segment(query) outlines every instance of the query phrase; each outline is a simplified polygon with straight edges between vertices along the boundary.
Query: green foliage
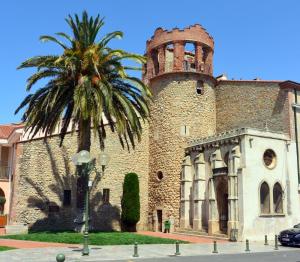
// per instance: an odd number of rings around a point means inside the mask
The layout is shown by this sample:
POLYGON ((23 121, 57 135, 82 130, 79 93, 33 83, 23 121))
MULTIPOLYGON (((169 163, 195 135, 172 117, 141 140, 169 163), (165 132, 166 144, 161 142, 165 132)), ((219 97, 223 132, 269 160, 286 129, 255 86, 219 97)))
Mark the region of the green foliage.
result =
POLYGON ((139 186, 139 182, 137 174, 133 173, 129 173, 125 175, 123 187, 123 191, 122 204, 121 202, 122 209, 121 220, 125 230, 134 231, 137 223, 140 219, 140 207, 139 186))
MULTIPOLYGON (((174 240, 171 239, 146 236, 137 234, 136 233, 114 232, 107 233, 105 232, 100 232, 96 233, 89 233, 89 241, 91 245, 131 245, 135 242, 138 242, 140 244, 173 244, 174 240)), ((64 243, 73 244, 82 244, 82 234, 73 232, 39 232, 37 233, 33 233, 17 235, 8 235, 0 236, 0 238, 11 239, 24 240, 46 242, 64 243)), ((182 243, 186 243, 188 242, 179 241, 182 243)))
POLYGON ((15 248, 4 246, 0 246, 0 252, 5 251, 11 250, 15 249, 15 248))
POLYGON ((44 35, 40 37, 41 41, 48 42, 53 42, 62 48, 62 53, 58 55, 35 56, 25 61, 18 68, 35 68, 36 72, 27 79, 27 91, 30 92, 35 84, 39 82, 44 83, 46 79, 45 85, 27 96, 17 109, 16 113, 25 108, 22 120, 26 122, 26 130, 33 136, 41 131, 48 135, 53 134, 62 118, 61 132, 61 144, 70 125, 73 131, 79 126, 79 146, 84 145, 82 149, 89 150, 90 145, 91 127, 98 134, 101 146, 103 149, 106 136, 104 125, 108 122, 110 129, 118 134, 122 147, 131 145, 134 147, 136 138, 140 141, 142 129, 142 121, 146 120, 149 114, 148 104, 151 96, 149 88, 139 79, 128 75, 128 70, 140 70, 141 68, 130 68, 123 65, 124 60, 129 59, 141 64, 146 62, 145 57, 120 50, 111 49, 108 45, 112 39, 122 38, 123 33, 119 31, 112 32, 99 39, 99 33, 105 21, 99 17, 89 17, 87 12, 83 12, 82 17, 69 15, 66 21, 72 31, 71 35, 62 32, 56 33, 57 37, 44 35))
POLYGON ((0 205, 4 205, 6 202, 6 198, 4 196, 0 196, 0 205))

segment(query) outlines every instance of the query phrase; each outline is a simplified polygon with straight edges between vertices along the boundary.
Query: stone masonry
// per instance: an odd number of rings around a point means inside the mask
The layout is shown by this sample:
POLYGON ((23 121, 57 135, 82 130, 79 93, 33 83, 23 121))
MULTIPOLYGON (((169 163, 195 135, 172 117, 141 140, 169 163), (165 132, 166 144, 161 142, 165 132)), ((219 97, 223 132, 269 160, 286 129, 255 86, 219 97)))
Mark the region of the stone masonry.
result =
POLYGON ((289 103, 288 98, 288 92, 280 88, 278 81, 235 81, 228 80, 224 81, 220 81, 216 88, 216 95, 217 129, 217 133, 243 126, 271 130, 273 131, 289 133, 289 127, 286 119, 288 118, 288 107, 289 103))
MULTIPOLYGON (((32 229, 73 229, 75 216, 78 210, 76 207, 76 197, 77 179, 74 166, 71 160, 71 156, 75 154, 77 149, 77 139, 76 134, 68 134, 64 141, 63 147, 59 147, 59 136, 50 137, 45 143, 43 139, 38 139, 18 143, 19 151, 22 147, 22 152, 18 159, 14 181, 13 213, 11 218, 12 222, 28 224, 32 229), (63 196, 64 190, 71 190, 71 206, 63 207, 63 196), (58 206, 60 211, 50 212, 49 206, 58 206)), ((129 152, 122 148, 116 135, 108 131, 108 138, 106 142, 106 151, 110 157, 110 161, 103 177, 101 180, 93 174, 90 176, 95 180, 91 193, 91 211, 93 228, 101 230, 116 230, 120 229, 120 215, 122 191, 122 187, 125 173, 134 172, 138 174, 140 183, 141 219, 139 225, 139 229, 145 229, 147 225, 148 197, 148 140, 144 139, 136 145, 136 149, 129 152), (102 191, 104 187, 110 189, 110 200, 108 204, 102 203, 102 191)), ((95 158, 100 151, 97 139, 92 139, 92 146, 91 153, 95 158)), ((145 125, 143 134, 147 137, 148 133, 148 129, 145 125)), ((97 166, 99 171, 101 167, 97 166)))

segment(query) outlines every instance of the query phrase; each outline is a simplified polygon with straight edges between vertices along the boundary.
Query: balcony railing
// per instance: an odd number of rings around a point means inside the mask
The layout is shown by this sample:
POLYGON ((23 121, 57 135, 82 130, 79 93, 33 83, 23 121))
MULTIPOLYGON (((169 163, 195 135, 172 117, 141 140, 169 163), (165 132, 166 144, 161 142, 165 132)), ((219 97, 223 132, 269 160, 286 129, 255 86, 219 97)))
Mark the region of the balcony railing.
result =
POLYGON ((10 167, 2 165, 0 165, 0 180, 2 179, 7 180, 9 179, 10 167))

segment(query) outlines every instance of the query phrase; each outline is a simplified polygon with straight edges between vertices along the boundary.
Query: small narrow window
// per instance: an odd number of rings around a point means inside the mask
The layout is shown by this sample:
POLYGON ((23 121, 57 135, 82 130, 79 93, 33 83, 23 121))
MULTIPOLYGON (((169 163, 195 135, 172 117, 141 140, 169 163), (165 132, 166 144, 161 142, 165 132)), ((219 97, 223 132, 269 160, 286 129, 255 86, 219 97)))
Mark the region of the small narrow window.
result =
POLYGON ((110 189, 103 189, 103 193, 102 200, 104 204, 108 204, 109 202, 110 193, 110 189))
POLYGON ((199 80, 197 81, 196 92, 198 95, 202 95, 204 92, 204 86, 203 81, 199 80))
POLYGON ((186 125, 182 126, 181 125, 180 131, 180 135, 183 137, 185 137, 189 136, 190 132, 190 127, 186 125))
POLYGON ((270 192, 268 184, 265 182, 263 182, 260 188, 260 204, 261 214, 270 214, 270 192))
POLYGON ((63 202, 63 206, 70 206, 71 204, 71 190, 64 190, 63 202))
POLYGON ((273 201, 274 213, 277 213, 282 214, 283 212, 283 192, 280 184, 278 183, 277 182, 274 186, 273 191, 273 201))
POLYGON ((162 171, 158 171, 157 174, 157 178, 160 182, 162 180, 164 176, 163 175, 162 171))

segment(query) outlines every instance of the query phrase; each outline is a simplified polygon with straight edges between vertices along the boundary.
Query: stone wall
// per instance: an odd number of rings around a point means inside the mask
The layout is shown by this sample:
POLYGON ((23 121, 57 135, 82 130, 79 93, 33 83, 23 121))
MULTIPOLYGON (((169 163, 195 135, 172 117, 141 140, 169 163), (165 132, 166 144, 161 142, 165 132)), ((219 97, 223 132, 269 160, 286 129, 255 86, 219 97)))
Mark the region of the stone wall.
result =
POLYGON ((178 226, 179 220, 180 198, 180 183, 181 165, 185 154, 186 142, 192 138, 203 137, 214 134, 216 126, 215 101, 214 85, 209 78, 199 74, 188 73, 172 74, 162 76, 151 81, 151 87, 153 94, 153 102, 151 106, 150 135, 150 164, 149 187, 149 200, 150 224, 154 225, 154 230, 158 230, 154 219, 157 219, 157 210, 162 210, 163 219, 169 216, 173 216, 175 220, 175 226, 178 226), (197 80, 204 80, 204 94, 197 94, 196 89, 197 80), (159 179, 157 175, 158 171, 162 172, 163 178, 159 179))
MULTIPOLYGON (((76 199, 77 177, 74 166, 70 157, 76 153, 77 145, 77 138, 76 134, 68 134, 64 141, 63 147, 59 147, 59 136, 54 136, 50 138, 45 142, 41 139, 18 143, 19 155, 14 180, 14 197, 13 201, 11 222, 15 222, 28 224, 33 229, 73 229, 75 225, 73 221, 77 214, 76 199), (63 196, 64 190, 71 190, 71 206, 67 207, 63 207, 63 196), (59 208, 59 212, 49 212, 49 206, 57 205, 59 208)), ((122 191, 122 187, 125 174, 129 172, 136 172, 139 177, 140 186, 141 218, 139 224, 139 229, 144 229, 147 225, 148 197, 148 125, 145 125, 142 142, 136 144, 136 149, 129 152, 121 147, 117 135, 108 132, 106 143, 106 151, 110 156, 110 161, 103 177, 101 180, 93 174, 91 176, 95 181, 90 195, 92 223, 94 229, 103 230, 107 231, 120 229, 120 214, 122 191), (103 188, 110 188, 110 199, 109 204, 102 204, 102 196, 103 188)), ((95 158, 100 151, 98 139, 92 139, 91 153, 95 158)), ((99 166, 96 167, 100 170, 99 166)))
POLYGON ((277 82, 257 81, 221 81, 216 88, 217 132, 222 132, 239 127, 250 127, 262 129, 266 128, 271 131, 282 132, 289 133, 288 91, 281 90, 277 82))

